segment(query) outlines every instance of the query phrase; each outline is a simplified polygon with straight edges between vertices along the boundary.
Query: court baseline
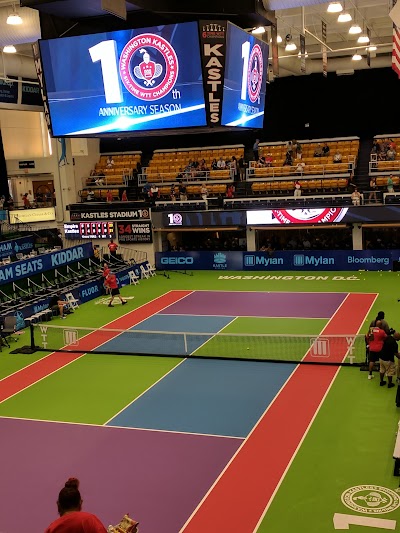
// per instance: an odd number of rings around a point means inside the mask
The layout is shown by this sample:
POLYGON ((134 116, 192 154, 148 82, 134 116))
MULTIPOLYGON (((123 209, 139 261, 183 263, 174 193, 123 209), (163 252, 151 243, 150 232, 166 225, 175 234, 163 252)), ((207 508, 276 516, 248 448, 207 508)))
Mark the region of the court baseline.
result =
MULTIPOLYGON (((8 399, 80 358, 84 356, 86 351, 75 353, 68 353, 54 352, 11 375, 0 380, 0 403, 8 399)), ((191 294, 193 291, 175 290, 167 293, 135 309, 125 315, 114 320, 107 324, 104 328, 128 329, 191 294)), ((85 350, 89 351, 98 347, 99 343, 98 337, 95 331, 85 337, 85 350)), ((120 333, 113 330, 102 335, 102 341, 104 342, 111 339, 120 333)))
MULTIPOLYGON (((223 531, 235 531, 239 526, 241 533, 252 533, 257 528, 258 524, 279 486, 297 450, 309 428, 338 371, 336 366, 325 366, 299 365, 271 404, 221 475, 216 481, 182 529, 186 533, 219 533, 223 531)), ((378 294, 348 294, 320 335, 353 335, 357 334, 378 294)), ((337 361, 345 359, 348 349, 347 343, 343 343, 341 349, 333 354, 333 359, 337 361)), ((305 360, 313 360, 310 350, 305 356, 305 360)))

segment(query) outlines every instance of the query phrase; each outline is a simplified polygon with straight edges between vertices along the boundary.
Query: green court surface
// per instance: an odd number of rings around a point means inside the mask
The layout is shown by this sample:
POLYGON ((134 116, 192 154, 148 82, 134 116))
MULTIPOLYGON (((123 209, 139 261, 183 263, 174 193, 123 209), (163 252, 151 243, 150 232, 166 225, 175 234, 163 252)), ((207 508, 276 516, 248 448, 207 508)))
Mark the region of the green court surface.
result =
MULTIPOLYGON (((393 451, 399 417, 395 404, 395 388, 379 387, 379 379, 367 380, 367 373, 355 367, 339 367, 333 383, 258 526, 259 533, 326 533, 349 528, 337 525, 348 520, 350 530, 372 532, 393 529, 393 521, 400 520, 399 506, 387 512, 383 490, 391 489, 388 499, 398 497, 399 478, 393 476, 393 451), (353 487, 361 487, 350 507, 343 504, 340 496, 353 487), (336 519, 336 530, 334 524, 334 514, 346 515, 336 519)), ((104 424, 181 362, 178 358, 166 358, 88 354, 0 404, 0 416, 94 424, 104 424)), ((103 327, 113 320, 171 290, 257 291, 379 293, 361 329, 361 333, 366 332, 368 322, 374 318, 379 310, 384 310, 390 326, 400 330, 400 275, 392 272, 339 272, 309 273, 277 272, 271 274, 265 271, 245 275, 239 272, 194 272, 193 276, 170 272, 170 279, 162 275, 122 289, 122 296, 133 296, 128 305, 109 308, 98 299, 84 304, 64 321, 56 318, 50 323, 65 326, 103 327)), ((241 354, 249 348, 263 349, 263 344, 251 334, 270 333, 281 335, 268 349, 283 349, 285 335, 319 334, 328 322, 324 319, 237 318, 224 329, 222 333, 250 335, 233 339, 227 351, 216 337, 196 351, 198 356, 214 350, 215 355, 234 355, 235 345, 241 354)), ((13 354, 6 347, 0 354, 0 380, 44 356, 46 352, 37 352, 33 355, 13 354)), ((281 424, 289 427, 296 416, 296 408, 303 398, 293 398, 292 406, 281 424)), ((27 330, 10 349, 30 343, 27 330)), ((296 344, 299 357, 307 351, 309 344, 296 344)))

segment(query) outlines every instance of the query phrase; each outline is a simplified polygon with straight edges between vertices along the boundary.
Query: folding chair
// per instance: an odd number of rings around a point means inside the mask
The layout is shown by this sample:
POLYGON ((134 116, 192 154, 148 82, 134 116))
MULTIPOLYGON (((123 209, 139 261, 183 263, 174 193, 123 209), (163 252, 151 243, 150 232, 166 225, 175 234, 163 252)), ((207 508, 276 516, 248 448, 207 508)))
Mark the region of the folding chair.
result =
POLYGON ((78 300, 74 298, 72 292, 70 292, 65 294, 66 301, 68 302, 69 306, 70 309, 73 310, 79 308, 78 300))
POLYGON ((129 271, 130 284, 132 285, 132 284, 136 285, 139 284, 139 277, 137 276, 133 270, 131 271, 129 271))
POLYGON ((4 319, 3 326, 0 332, 2 340, 6 346, 10 347, 8 340, 8 337, 16 342, 17 338, 12 335, 16 333, 16 328, 17 320, 16 316, 6 316, 4 319))
POLYGON ((140 270, 143 278, 149 279, 150 275, 147 269, 142 265, 140 265, 140 270))

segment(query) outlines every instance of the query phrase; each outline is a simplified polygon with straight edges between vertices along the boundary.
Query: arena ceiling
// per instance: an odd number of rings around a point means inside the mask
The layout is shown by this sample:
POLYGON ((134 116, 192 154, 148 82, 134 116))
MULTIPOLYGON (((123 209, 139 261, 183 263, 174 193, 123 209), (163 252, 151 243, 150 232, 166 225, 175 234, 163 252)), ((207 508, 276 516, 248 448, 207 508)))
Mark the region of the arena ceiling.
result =
POLYGON ((284 41, 279 45, 280 76, 300 75, 299 38, 302 28, 306 28, 306 48, 307 52, 306 67, 307 74, 322 71, 322 53, 320 41, 322 37, 322 21, 327 24, 328 70, 342 74, 350 74, 356 69, 388 67, 391 63, 392 37, 392 22, 389 16, 390 0, 346 0, 341 3, 352 18, 351 22, 341 23, 337 21, 338 14, 327 12, 328 3, 317 3, 313 0, 221 0, 195 0, 185 3, 180 0, 126 0, 127 21, 105 14, 101 7, 101 0, 21 0, 21 9, 18 1, 0 0, 0 46, 14 43, 20 56, 30 56, 30 48, 26 44, 40 37, 40 25, 44 37, 56 37, 62 35, 73 35, 98 31, 157 25, 202 18, 225 18, 248 30, 261 25, 267 29, 263 39, 270 39, 269 25, 276 20, 278 33, 284 41), (348 30, 356 21, 365 32, 369 31, 371 42, 378 49, 370 53, 370 68, 367 63, 366 44, 357 43, 358 35, 349 35, 348 30), (29 14, 26 28, 5 25, 5 19, 14 6, 29 14), (285 38, 290 34, 298 49, 292 52, 285 51, 285 38), (351 60, 356 51, 363 57, 360 61, 351 60))

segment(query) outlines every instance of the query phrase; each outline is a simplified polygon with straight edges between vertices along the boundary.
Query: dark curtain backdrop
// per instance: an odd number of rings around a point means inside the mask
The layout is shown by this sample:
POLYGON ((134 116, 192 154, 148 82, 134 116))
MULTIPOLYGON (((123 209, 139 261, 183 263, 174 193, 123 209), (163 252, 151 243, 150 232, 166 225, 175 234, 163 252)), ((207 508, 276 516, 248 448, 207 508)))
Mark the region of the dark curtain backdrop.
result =
POLYGON ((164 135, 139 139, 102 139, 101 144, 101 151, 117 151, 140 150, 148 152, 157 149, 183 147, 220 145, 242 143, 250 147, 257 136, 263 141, 280 141, 294 138, 301 139, 357 135, 363 138, 370 138, 377 134, 400 133, 400 81, 390 68, 355 71, 354 75, 338 76, 334 73, 328 73, 327 79, 320 74, 279 78, 267 86, 264 126, 263 130, 241 130, 237 132, 171 135, 166 131, 164 135), (307 122, 310 127, 304 127, 307 122))
POLYGON ((6 198, 9 194, 9 190, 8 186, 7 173, 6 163, 3 144, 1 133, 1 130, 0 132, 0 196, 4 195, 6 198))

